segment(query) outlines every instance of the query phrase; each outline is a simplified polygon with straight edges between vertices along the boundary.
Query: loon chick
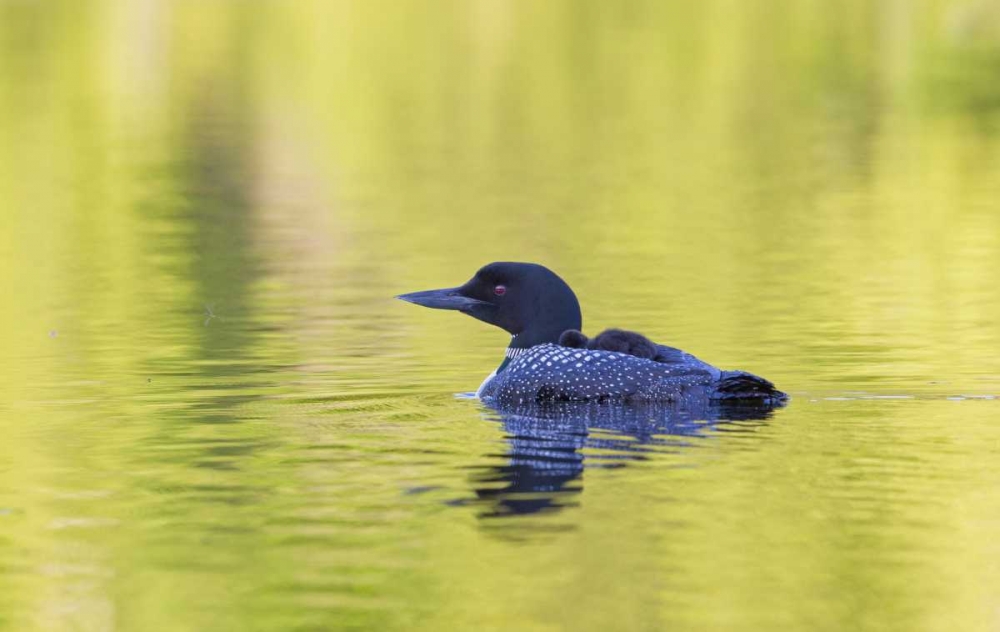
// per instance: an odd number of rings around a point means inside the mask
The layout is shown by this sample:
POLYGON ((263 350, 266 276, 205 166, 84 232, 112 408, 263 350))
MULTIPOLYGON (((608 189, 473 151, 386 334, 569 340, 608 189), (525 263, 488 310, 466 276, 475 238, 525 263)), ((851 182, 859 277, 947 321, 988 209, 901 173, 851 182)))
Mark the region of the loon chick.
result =
POLYGON ((596 337, 588 339, 586 335, 577 330, 568 330, 562 333, 559 340, 559 345, 572 348, 592 349, 618 352, 642 358, 658 361, 659 356, 656 344, 641 334, 634 332, 617 329, 607 329, 596 337))
POLYGON ((456 310, 506 330, 512 336, 502 364, 482 383, 477 393, 482 400, 501 405, 551 401, 643 402, 656 401, 695 405, 704 401, 737 400, 778 406, 788 398, 769 381, 742 371, 723 371, 681 350, 652 343, 639 334, 609 329, 590 342, 581 332, 582 318, 578 300, 568 285, 551 270, 533 263, 497 262, 484 266, 463 286, 398 295, 399 299, 429 308, 456 310), (652 352, 643 341, 656 348, 653 357, 646 357, 652 352))

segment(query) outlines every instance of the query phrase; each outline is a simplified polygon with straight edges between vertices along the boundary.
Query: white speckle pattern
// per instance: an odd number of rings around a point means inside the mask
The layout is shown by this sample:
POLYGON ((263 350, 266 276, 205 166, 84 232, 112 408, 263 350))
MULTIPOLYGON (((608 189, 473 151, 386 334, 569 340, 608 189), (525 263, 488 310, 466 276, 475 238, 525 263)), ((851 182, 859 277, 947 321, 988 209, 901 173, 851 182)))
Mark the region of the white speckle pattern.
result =
POLYGON ((680 401, 691 397, 703 399, 709 396, 718 374, 698 365, 660 363, 616 352, 572 349, 552 344, 543 344, 517 351, 504 369, 481 387, 480 397, 499 403, 523 403, 549 401, 680 401))

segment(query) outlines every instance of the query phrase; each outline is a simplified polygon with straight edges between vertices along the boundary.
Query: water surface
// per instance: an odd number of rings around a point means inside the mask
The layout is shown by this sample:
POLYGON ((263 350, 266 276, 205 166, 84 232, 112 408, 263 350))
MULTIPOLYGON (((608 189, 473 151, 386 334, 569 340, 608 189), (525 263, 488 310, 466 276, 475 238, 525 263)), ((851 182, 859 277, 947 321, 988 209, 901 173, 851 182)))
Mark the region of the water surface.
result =
POLYGON ((0 346, 0 630, 762 630, 1000 630, 1000 232, 1000 10, 991 2, 705 3, 687 6, 650 2, 12 2, 0 4, 0 346), (558 270, 582 298, 585 330, 630 327, 720 365, 764 374, 793 395, 789 407, 767 415, 673 414, 664 410, 569 407, 534 415, 497 413, 466 397, 500 361, 506 335, 469 318, 392 301, 394 294, 460 283, 489 260, 534 260, 558 270))

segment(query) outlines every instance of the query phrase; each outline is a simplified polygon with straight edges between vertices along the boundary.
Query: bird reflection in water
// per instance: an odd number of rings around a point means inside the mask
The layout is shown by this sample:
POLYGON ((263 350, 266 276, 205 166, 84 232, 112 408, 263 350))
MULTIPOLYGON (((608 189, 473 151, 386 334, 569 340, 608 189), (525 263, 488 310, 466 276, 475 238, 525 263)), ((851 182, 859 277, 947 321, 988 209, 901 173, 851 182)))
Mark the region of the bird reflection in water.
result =
POLYGON ((651 453, 682 449, 696 439, 712 432, 734 432, 749 431, 765 422, 773 413, 774 406, 730 405, 708 402, 702 406, 680 410, 667 404, 619 405, 573 403, 556 403, 519 408, 490 409, 486 418, 501 423, 509 447, 503 465, 487 467, 473 475, 473 484, 478 503, 484 506, 480 518, 497 518, 557 511, 578 505, 577 496, 583 490, 582 475, 585 468, 625 467, 629 462, 645 460, 651 453))

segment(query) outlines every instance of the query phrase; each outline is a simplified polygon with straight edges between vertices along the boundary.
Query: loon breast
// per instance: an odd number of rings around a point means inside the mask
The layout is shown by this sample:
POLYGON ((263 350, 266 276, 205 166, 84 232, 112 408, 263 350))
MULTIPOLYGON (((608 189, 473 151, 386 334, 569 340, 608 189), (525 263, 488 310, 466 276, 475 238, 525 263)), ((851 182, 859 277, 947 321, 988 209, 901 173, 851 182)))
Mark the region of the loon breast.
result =
POLYGON ((481 386, 477 394, 481 399, 498 403, 527 403, 543 401, 678 401, 688 397, 705 397, 715 376, 700 365, 666 364, 617 352, 571 348, 547 343, 528 348, 511 358, 481 386))

